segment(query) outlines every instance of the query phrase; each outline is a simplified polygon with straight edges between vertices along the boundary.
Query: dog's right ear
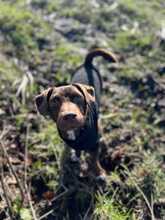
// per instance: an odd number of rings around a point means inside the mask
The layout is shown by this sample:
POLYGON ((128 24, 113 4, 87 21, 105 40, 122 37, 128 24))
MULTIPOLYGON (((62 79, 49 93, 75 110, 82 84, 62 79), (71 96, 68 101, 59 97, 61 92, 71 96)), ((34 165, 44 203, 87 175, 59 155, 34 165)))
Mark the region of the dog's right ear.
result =
POLYGON ((53 88, 48 88, 50 89, 45 90, 40 94, 35 97, 35 101, 37 109, 41 115, 42 114, 44 116, 50 115, 49 114, 49 99, 53 91, 53 88))

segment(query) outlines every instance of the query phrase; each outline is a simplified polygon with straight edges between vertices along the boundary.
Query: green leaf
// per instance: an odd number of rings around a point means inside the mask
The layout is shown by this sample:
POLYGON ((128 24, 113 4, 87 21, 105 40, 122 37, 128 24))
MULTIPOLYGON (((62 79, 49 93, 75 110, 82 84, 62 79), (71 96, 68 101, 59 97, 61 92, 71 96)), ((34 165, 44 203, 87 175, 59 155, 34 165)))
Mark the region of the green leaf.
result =
POLYGON ((30 210, 26 208, 22 208, 20 211, 20 214, 21 220, 32 220, 32 216, 30 210))

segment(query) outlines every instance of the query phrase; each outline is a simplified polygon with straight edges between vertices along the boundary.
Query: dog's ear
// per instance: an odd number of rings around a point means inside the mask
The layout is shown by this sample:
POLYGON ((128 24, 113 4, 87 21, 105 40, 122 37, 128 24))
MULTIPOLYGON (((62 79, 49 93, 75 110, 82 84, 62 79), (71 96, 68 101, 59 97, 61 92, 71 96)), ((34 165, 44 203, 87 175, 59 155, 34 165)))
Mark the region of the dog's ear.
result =
POLYGON ((94 102, 96 101, 95 96, 95 92, 94 87, 86 85, 82 85, 84 91, 87 101, 91 101, 94 102))
POLYGON ((95 92, 94 87, 88 85, 77 83, 72 85, 76 86, 79 90, 80 92, 81 90, 81 94, 82 92, 87 102, 94 102, 96 101, 95 96, 95 92))
POLYGON ((85 88, 90 96, 93 96, 91 97, 95 99, 95 92, 94 87, 86 85, 84 85, 85 88))
POLYGON ((53 91, 53 88, 47 88, 49 89, 45 90, 40 94, 35 97, 35 101, 37 109, 41 115, 42 114, 44 116, 50 115, 49 114, 49 104, 48 106, 49 99, 53 91))

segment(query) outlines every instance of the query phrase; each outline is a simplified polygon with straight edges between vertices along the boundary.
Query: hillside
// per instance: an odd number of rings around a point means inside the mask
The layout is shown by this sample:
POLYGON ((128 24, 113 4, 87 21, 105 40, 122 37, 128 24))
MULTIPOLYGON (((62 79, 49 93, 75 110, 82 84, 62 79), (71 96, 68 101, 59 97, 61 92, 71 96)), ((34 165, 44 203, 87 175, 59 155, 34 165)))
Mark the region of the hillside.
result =
MULTIPOLYGON (((165 216, 165 138, 164 134, 165 124, 165 7, 164 0, 116 0, 94 0, 90 1, 76 0, 0 0, 0 7, 0 160, 1 177, 0 182, 0 219, 43 220, 61 219, 76 220, 82 219, 87 220, 163 220, 165 216), (59 136, 52 120, 45 119, 37 113, 34 101, 35 96, 50 86, 69 83, 70 78, 76 68, 83 62, 86 55, 89 50, 98 47, 104 48, 115 53, 119 60, 118 64, 111 64, 100 58, 95 60, 95 65, 100 71, 103 78, 103 91, 101 103, 100 118, 102 130, 100 161, 107 174, 107 185, 97 183, 91 172, 81 171, 80 164, 71 162, 69 154, 59 136)), ((87 167, 83 157, 81 167, 87 167)))

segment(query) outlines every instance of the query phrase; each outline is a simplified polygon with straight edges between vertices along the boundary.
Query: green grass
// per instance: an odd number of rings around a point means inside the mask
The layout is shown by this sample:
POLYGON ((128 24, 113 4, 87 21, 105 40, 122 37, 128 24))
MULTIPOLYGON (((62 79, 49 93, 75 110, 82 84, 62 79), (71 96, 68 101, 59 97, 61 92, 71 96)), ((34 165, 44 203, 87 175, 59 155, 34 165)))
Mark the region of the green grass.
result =
POLYGON ((114 200, 108 196, 104 195, 98 195, 97 198, 97 202, 95 212, 96 219, 107 220, 126 220, 130 219, 131 220, 135 220, 135 219, 129 212, 124 209, 124 207, 120 206, 115 204, 114 200))
POLYGON ((0 29, 3 35, 5 36, 6 40, 14 46, 16 54, 20 56, 26 56, 26 59, 32 55, 31 51, 33 51, 33 53, 37 53, 38 48, 38 44, 37 40, 44 36, 44 35, 48 33, 48 29, 41 17, 37 16, 37 17, 29 10, 24 7, 19 7, 16 3, 16 5, 9 3, 4 2, 0 2, 0 29))
MULTIPOLYGON (((40 128, 39 132, 34 133, 33 131, 31 135, 32 135, 30 140, 33 142, 39 142, 36 147, 30 144, 29 149, 31 153, 34 157, 38 157, 38 160, 34 163, 33 164, 33 170, 35 173, 35 170, 40 170, 44 169, 45 177, 51 179, 50 181, 57 179, 58 177, 57 173, 59 172, 60 168, 60 163, 59 158, 61 158, 63 150, 64 150, 64 145, 61 140, 57 131, 55 123, 50 121, 46 122, 45 120, 41 120, 40 123, 40 128), (51 155, 55 159, 49 163, 47 159, 47 158, 51 157, 51 155), (52 174, 53 176, 55 178, 52 178, 52 174)), ((48 184, 49 186, 49 181, 48 184)))
POLYGON ((56 59, 62 60, 64 63, 72 67, 74 67, 80 65, 82 62, 82 56, 78 54, 78 48, 75 46, 67 42, 62 42, 58 45, 57 46, 55 50, 55 53, 56 59))
MULTIPOLYGON (((2 130, 4 125, 11 128, 11 134, 3 139, 12 158, 14 153, 21 158, 20 167, 24 167, 23 155, 26 143, 28 148, 28 152, 32 162, 28 167, 28 182, 42 180, 46 190, 56 192, 59 186, 60 171, 64 145, 59 136, 54 122, 37 115, 33 100, 37 93, 53 84, 57 85, 69 82, 70 74, 78 66, 83 63, 85 54, 81 52, 94 46, 103 46, 109 48, 123 58, 112 72, 112 78, 104 91, 105 102, 101 103, 102 118, 103 134, 107 148, 107 152, 103 156, 112 171, 108 173, 106 193, 98 193, 98 190, 93 189, 93 182, 89 187, 87 178, 78 181, 78 187, 74 199, 81 211, 80 215, 83 217, 88 203, 93 202, 96 207, 94 211, 94 220, 139 220, 138 212, 143 213, 149 205, 149 214, 152 214, 152 204, 164 200, 165 196, 164 151, 164 131, 159 127, 159 123, 162 119, 162 113, 155 110, 154 104, 161 99, 161 92, 153 97, 148 95, 145 84, 140 83, 150 73, 158 84, 159 91, 163 82, 157 70, 164 65, 164 41, 158 34, 163 26, 164 14, 163 1, 122 0, 106 3, 109 1, 98 1, 98 5, 93 1, 85 1, 81 0, 75 1, 49 1, 32 0, 29 4, 24 0, 8 1, 0 1, 0 30, 1 34, 0 55, 0 87, 1 91, 0 98, 0 113, 4 112, 0 120, 2 130), (74 40, 56 30, 57 20, 62 19, 74 21, 70 25, 71 35, 73 27, 74 40), (24 87, 22 93, 16 97, 17 91, 25 75, 26 68, 32 75, 33 83, 28 82, 24 87), (121 158, 113 159, 114 153, 120 148, 125 150, 121 158), (145 92, 145 99, 137 99, 137 92, 145 92), (131 90, 131 83, 139 83, 135 92, 131 90), (53 19, 49 22, 45 21, 46 16, 54 15, 53 19), (46 48, 39 44, 46 41, 46 48), (123 140, 128 132, 129 140, 123 140), (53 63, 53 71, 51 69, 53 63), (129 166, 132 162, 133 166, 129 166)), ((31 220, 30 208, 21 202, 18 194, 12 201, 13 211, 23 220, 31 220)), ((43 211, 44 215, 51 206, 41 194, 41 199, 34 200, 34 208, 39 216, 43 211)), ((106 67, 107 62, 103 63, 104 68, 98 63, 96 65, 103 75, 111 74, 111 68, 106 67)), ((68 188, 75 184, 74 179, 67 176, 68 188)), ((34 184, 32 190, 34 197, 38 186, 34 184)), ((68 197, 64 195, 60 199, 65 203, 68 197)), ((159 215, 163 218, 163 207, 159 215)), ((20 179, 23 180, 23 175, 19 174, 20 179)), ((17 165, 12 165, 18 170, 17 165)), ((55 201, 57 206, 59 201, 55 201)), ((17 186, 13 185, 17 190, 17 186)))
POLYGON ((138 30, 134 32, 133 30, 126 30, 117 33, 115 41, 117 46, 121 49, 128 51, 131 51, 135 49, 144 51, 145 49, 149 49, 151 44, 152 44, 153 40, 153 38, 152 34, 147 34, 147 32, 144 36, 144 33, 143 33, 138 30))
POLYGON ((0 60, 0 76, 1 80, 6 82, 7 81, 9 83, 13 83, 17 80, 20 79, 21 75, 21 71, 17 65, 12 62, 10 62, 5 56, 1 56, 0 54, 1 59, 0 60))
MULTIPOLYGON (((135 0, 120 0, 119 3, 122 8, 127 11, 128 14, 135 20, 136 20, 146 23, 144 22, 148 22, 150 26, 161 27, 162 23, 164 19, 163 16, 164 18, 163 4, 164 4, 162 0, 157 1, 151 0, 153 1, 147 1, 139 0, 141 1, 135 0)), ((153 31, 153 28, 152 29, 153 31)))

